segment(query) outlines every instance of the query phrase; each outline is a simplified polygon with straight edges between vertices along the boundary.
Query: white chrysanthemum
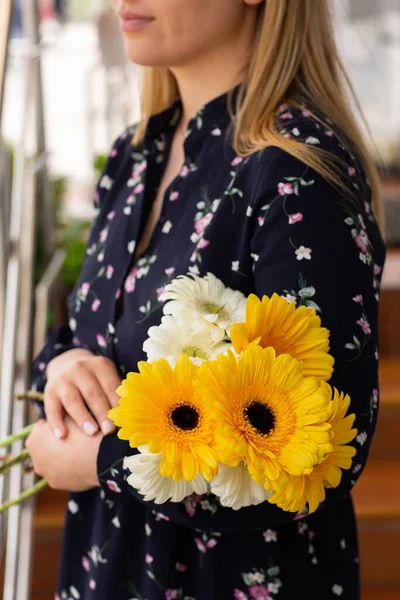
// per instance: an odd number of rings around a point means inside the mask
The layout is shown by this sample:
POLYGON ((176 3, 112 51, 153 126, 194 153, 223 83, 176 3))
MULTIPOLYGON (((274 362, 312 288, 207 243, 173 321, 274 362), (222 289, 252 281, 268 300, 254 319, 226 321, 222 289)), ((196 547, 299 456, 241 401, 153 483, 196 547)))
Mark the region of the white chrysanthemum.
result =
POLYGON ((161 324, 150 328, 148 332, 148 338, 142 346, 147 355, 148 361, 154 361, 164 357, 173 367, 182 353, 188 354, 194 364, 199 365, 205 360, 211 360, 220 354, 232 348, 232 344, 222 341, 224 335, 222 330, 203 320, 180 319, 169 315, 162 317, 161 324))
POLYGON ((240 292, 227 287, 216 277, 209 272, 205 277, 200 277, 194 274, 187 276, 179 276, 166 286, 163 293, 160 297, 161 302, 168 301, 164 308, 164 314, 170 314, 174 316, 180 316, 185 313, 189 318, 197 319, 202 318, 224 330, 229 335, 231 326, 236 322, 241 322, 245 319, 246 297, 240 292))
POLYGON ((239 466, 233 467, 219 464, 219 468, 218 473, 211 483, 211 492, 219 497, 222 506, 229 507, 234 510, 253 505, 257 505, 267 500, 273 495, 273 491, 266 490, 263 485, 255 482, 250 475, 248 470, 243 461, 239 466))
POLYGON ((190 482, 183 479, 177 482, 171 478, 165 477, 160 474, 160 465, 163 454, 152 454, 147 451, 147 446, 141 448, 142 453, 124 458, 124 468, 131 470, 131 475, 127 478, 127 482, 141 494, 143 495, 145 501, 153 501, 157 504, 161 504, 168 501, 179 502, 194 493, 201 495, 208 493, 208 484, 201 474, 198 474, 196 478, 190 482))

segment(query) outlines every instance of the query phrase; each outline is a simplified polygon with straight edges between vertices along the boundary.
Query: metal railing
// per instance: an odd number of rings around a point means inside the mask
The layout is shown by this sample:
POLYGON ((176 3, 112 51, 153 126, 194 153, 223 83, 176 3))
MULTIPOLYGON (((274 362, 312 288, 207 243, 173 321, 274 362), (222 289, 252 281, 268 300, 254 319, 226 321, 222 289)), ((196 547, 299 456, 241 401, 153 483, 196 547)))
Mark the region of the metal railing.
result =
MULTIPOLYGON (((26 48, 20 56, 24 85, 19 138, 14 150, 13 171, 11 176, 9 154, 5 149, 0 155, 0 344, 0 438, 27 425, 33 417, 27 404, 14 402, 14 396, 28 389, 33 348, 37 351, 43 343, 46 334, 45 315, 51 288, 63 261, 62 253, 54 253, 53 211, 52 189, 48 178, 45 143, 44 112, 41 77, 38 0, 24 0, 23 25, 26 48), (35 247, 35 228, 39 214, 45 233, 43 244, 49 266, 35 293, 34 282, 35 247), (36 318, 33 309, 36 303, 36 318), (38 199, 38 188, 42 195, 38 199)), ((28 600, 31 595, 31 568, 34 501, 30 500, 0 516, 0 559, 5 562, 3 600, 28 600)), ((12 0, 0 0, 0 125, 4 98, 10 30, 12 0)), ((23 489, 33 484, 34 476, 32 472, 26 473, 21 465, 12 469, 9 477, 0 477, 0 503, 19 495, 23 489)), ((10 451, 18 453, 22 450, 23 442, 16 442, 10 451)))

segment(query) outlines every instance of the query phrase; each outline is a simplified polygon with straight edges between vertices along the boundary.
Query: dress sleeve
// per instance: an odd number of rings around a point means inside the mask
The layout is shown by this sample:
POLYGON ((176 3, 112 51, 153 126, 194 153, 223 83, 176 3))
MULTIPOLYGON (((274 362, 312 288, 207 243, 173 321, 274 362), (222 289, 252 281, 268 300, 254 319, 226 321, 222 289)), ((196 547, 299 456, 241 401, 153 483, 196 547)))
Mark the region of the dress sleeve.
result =
MULTIPOLYGON (((357 178, 357 169, 349 165, 349 184, 358 193, 358 199, 348 199, 317 173, 280 149, 271 148, 267 168, 264 173, 258 196, 247 212, 251 219, 250 252, 253 263, 254 291, 259 296, 277 293, 286 297, 289 302, 312 307, 318 311, 323 325, 330 330, 331 353, 335 360, 335 371, 329 383, 351 396, 350 412, 356 414, 355 426, 359 432, 353 443, 357 452, 350 470, 344 470, 340 487, 326 490, 326 498, 318 510, 333 505, 350 492, 364 468, 376 423, 378 396, 378 305, 380 278, 385 255, 385 248, 369 203, 369 189, 364 180, 357 178)), ((286 512, 267 502, 237 511, 215 506, 215 497, 209 496, 196 502, 168 503, 157 506, 147 503, 153 510, 161 512, 167 519, 191 528, 233 532, 273 527, 296 518, 295 514, 286 512)), ((99 456, 99 472, 103 473, 102 484, 107 494, 113 489, 113 481, 117 482, 119 498, 132 496, 143 502, 143 498, 126 483, 122 469, 115 470, 112 477, 103 477, 107 469, 116 459, 111 450, 114 441, 108 438, 103 441, 99 456)), ((135 452, 125 447, 118 450, 125 454, 135 452)))
MULTIPOLYGON (((46 384, 46 369, 49 362, 59 355, 74 348, 88 348, 78 338, 74 336, 73 332, 68 324, 63 324, 54 330, 48 337, 43 347, 37 356, 33 360, 31 368, 31 388, 35 391, 43 392, 46 384)), ((108 185, 109 173, 116 174, 120 162, 117 157, 123 146, 133 134, 135 129, 135 125, 125 128, 123 131, 113 142, 109 153, 101 174, 96 184, 94 194, 93 203, 97 214, 103 202, 109 186, 108 185)), ((90 247, 96 222, 96 217, 92 224, 87 247, 90 247)), ((36 407, 41 416, 44 417, 43 407, 40 405, 36 407)), ((74 294, 74 290, 67 299, 67 305, 74 294)))

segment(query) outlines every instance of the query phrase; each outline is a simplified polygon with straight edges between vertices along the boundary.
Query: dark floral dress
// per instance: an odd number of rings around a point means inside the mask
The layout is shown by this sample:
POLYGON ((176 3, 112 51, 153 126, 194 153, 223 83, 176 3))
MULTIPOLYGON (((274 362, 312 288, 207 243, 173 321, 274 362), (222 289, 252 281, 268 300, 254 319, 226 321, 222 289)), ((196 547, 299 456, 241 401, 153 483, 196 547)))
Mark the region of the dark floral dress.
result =
POLYGON ((359 598, 357 539, 350 491, 364 468, 376 421, 378 401, 378 302, 385 247, 371 209, 369 185, 355 153, 331 121, 326 128, 318 124, 307 111, 281 106, 276 114, 281 134, 329 150, 344 161, 342 177, 354 198, 345 197, 318 174, 281 149, 272 146, 243 160, 233 151, 226 93, 206 104, 190 121, 184 146, 185 161, 181 171, 165 192, 161 216, 144 257, 134 260, 134 253, 164 170, 181 107, 179 99, 165 111, 151 118, 143 146, 132 147, 133 125, 116 140, 95 193, 96 214, 79 280, 69 299, 69 324, 55 331, 33 364, 33 386, 44 389, 46 363, 58 354, 73 347, 83 347, 113 360, 123 377, 145 358, 142 348, 149 327, 159 323, 163 312, 159 297, 165 285, 179 274, 212 272, 227 285, 248 295, 279 293, 295 304, 314 307, 331 333, 331 350, 336 362, 331 384, 350 394, 358 432, 354 444, 357 450, 352 469, 344 472, 340 487, 329 491, 322 507, 312 516, 289 514, 268 503, 235 511, 220 507, 213 496, 187 498, 183 503, 149 504, 127 484, 122 462, 125 455, 137 452, 113 435, 103 438, 98 457, 99 488, 69 495, 56 599, 107 600, 272 600, 326 600, 336 598, 355 600, 359 598))

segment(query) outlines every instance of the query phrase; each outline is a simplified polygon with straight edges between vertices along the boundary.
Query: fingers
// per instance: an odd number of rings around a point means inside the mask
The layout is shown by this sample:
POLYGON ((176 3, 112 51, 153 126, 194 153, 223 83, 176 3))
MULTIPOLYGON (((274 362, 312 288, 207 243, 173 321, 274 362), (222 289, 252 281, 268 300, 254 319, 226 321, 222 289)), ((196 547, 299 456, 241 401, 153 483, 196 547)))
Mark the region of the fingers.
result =
POLYGON ((121 379, 115 366, 112 362, 105 358, 101 357, 96 357, 95 359, 91 359, 95 362, 96 367, 95 372, 97 378, 108 399, 109 407, 115 407, 118 405, 119 397, 115 390, 121 385, 121 379))
POLYGON ((75 355, 77 359, 72 363, 66 359, 64 370, 49 380, 46 386, 44 395, 46 416, 51 429, 58 439, 64 439, 68 434, 68 429, 64 421, 66 412, 86 434, 91 436, 98 432, 100 426, 103 436, 115 431, 115 426, 107 416, 109 409, 118 405, 119 398, 115 390, 119 387, 121 380, 115 365, 108 359, 104 357, 75 355))
POLYGON ((52 386, 46 385, 44 392, 44 403, 46 418, 50 427, 57 439, 65 439, 68 432, 63 420, 64 418, 64 411, 61 399, 52 386))
POLYGON ((64 409, 76 423, 87 435, 91 436, 98 432, 98 424, 89 412, 79 388, 77 387, 75 383, 63 377, 57 384, 58 390, 58 395, 62 403, 64 409))
POLYGON ((115 427, 111 420, 108 419, 107 414, 110 406, 108 397, 97 377, 90 371, 85 371, 85 377, 78 378, 79 384, 79 390, 86 403, 100 427, 104 435, 111 433, 115 430, 115 427))

